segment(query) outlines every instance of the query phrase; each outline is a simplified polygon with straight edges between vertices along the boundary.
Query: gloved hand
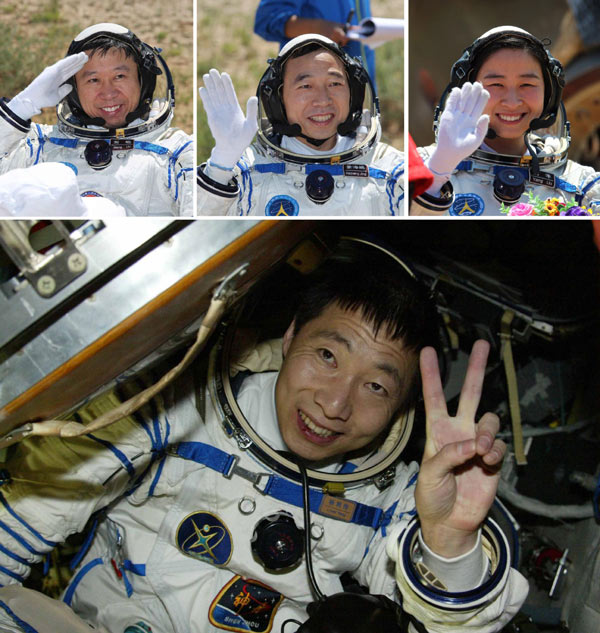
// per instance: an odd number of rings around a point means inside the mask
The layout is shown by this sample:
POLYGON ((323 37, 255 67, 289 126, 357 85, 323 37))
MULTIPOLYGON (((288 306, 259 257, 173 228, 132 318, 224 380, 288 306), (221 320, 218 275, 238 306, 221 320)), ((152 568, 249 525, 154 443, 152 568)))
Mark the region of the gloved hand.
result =
MULTIPOLYGON (((459 163, 479 147, 486 135, 489 123, 489 115, 482 114, 490 95, 479 82, 471 83, 467 82, 460 88, 453 88, 447 100, 446 105, 440 119, 436 147, 426 164, 436 177, 444 177, 446 181, 459 163)), ((439 182, 432 185, 432 190, 439 182)))
POLYGON ((23 120, 28 120, 33 116, 41 113, 41 108, 55 106, 72 90, 72 86, 64 83, 82 68, 88 60, 87 53, 81 52, 65 58, 48 67, 27 87, 8 103, 8 107, 23 120))
POLYGON ((246 117, 242 111, 230 77, 227 73, 222 73, 212 68, 209 73, 203 75, 204 85, 199 91, 206 113, 209 127, 215 140, 215 145, 211 153, 210 163, 214 166, 228 169, 232 169, 251 142, 258 128, 257 116, 258 108, 258 100, 256 96, 250 97, 247 102, 246 117))

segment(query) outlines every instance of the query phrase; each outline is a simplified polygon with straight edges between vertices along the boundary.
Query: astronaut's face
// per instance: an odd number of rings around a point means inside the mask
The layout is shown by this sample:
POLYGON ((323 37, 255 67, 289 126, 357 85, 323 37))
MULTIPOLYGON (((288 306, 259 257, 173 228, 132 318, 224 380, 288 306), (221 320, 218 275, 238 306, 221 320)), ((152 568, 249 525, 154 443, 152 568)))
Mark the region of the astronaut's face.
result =
MULTIPOLYGON (((285 65, 284 72, 282 97, 288 121, 300 125, 303 133, 311 138, 328 140, 317 148, 324 150, 331 150, 336 144, 337 126, 347 118, 349 111, 350 91, 344 67, 340 59, 328 50, 320 49, 299 57, 290 59, 285 65)), ((300 141, 310 145, 306 139, 298 137, 300 141)))
POLYGON ((498 152, 521 155, 525 152, 524 135, 533 119, 540 116, 544 107, 544 81, 540 63, 534 56, 525 50, 505 48, 497 51, 489 56, 482 65, 476 78, 491 95, 484 112, 490 115, 490 127, 496 132, 497 137, 486 142, 498 152))
POLYGON ((320 461, 368 446, 381 435, 406 397, 408 386, 416 369, 415 355, 406 351, 401 340, 391 340, 380 330, 376 336, 370 323, 364 320, 360 312, 343 310, 336 304, 331 304, 316 318, 308 322, 294 335, 294 323, 288 328, 283 341, 284 362, 276 383, 276 407, 280 432, 288 448, 294 453, 310 461, 320 461))
POLYGON ((76 72, 75 79, 80 102, 86 114, 93 118, 99 117, 104 119, 108 128, 124 127, 126 123, 126 115, 137 108, 140 98, 141 91, 137 65, 133 57, 127 57, 123 50, 110 48, 105 54, 100 51, 87 51, 89 60, 80 71, 76 72))

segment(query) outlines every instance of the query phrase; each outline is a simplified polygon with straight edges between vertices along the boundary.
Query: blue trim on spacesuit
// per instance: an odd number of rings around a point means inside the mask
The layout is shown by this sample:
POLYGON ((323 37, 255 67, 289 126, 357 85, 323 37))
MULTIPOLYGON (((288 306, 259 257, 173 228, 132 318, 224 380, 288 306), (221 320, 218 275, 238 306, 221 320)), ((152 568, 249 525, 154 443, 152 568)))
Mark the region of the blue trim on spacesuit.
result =
POLYGON ((0 572, 5 574, 6 575, 11 577, 16 580, 20 583, 24 583, 26 579, 20 575, 13 571, 9 569, 2 566, 0 566, 0 572))
POLYGON ((29 157, 31 158, 33 155, 33 145, 29 137, 26 138, 26 143, 28 147, 30 152, 29 157))
POLYGON ((48 137, 47 140, 52 143, 61 146, 66 147, 70 149, 74 149, 77 147, 79 140, 77 139, 71 139, 55 137, 48 137))
POLYGON ((119 569, 123 575, 123 579, 127 595, 129 598, 133 593, 133 587, 130 580, 125 572, 128 571, 136 575, 141 576, 146 576, 146 568, 144 564, 136 564, 132 563, 129 559, 123 560, 123 565, 119 567, 119 569))
POLYGON ((490 575, 486 581, 476 588, 461 592, 453 592, 443 591, 429 585, 422 584, 421 577, 413 564, 411 546, 416 537, 416 533, 420 528, 419 519, 414 518, 399 539, 402 544, 401 558, 408 582, 413 586, 413 590, 418 587, 418 593, 424 594, 420 597, 440 609, 445 609, 455 611, 465 611, 472 610, 472 602, 493 591, 501 581, 505 571, 510 562, 509 552, 502 538, 500 528, 492 521, 486 519, 484 523, 491 533, 495 535, 498 545, 496 569, 490 575))
POLYGON ((39 540, 50 547, 56 547, 57 543, 46 539, 36 530, 32 527, 23 519, 12 509, 2 493, 0 491, 0 501, 9 514, 25 527, 29 532, 39 540))
POLYGON ((390 178, 386 184, 386 192, 388 196, 388 200, 390 211, 393 216, 396 215, 396 210, 400 212, 400 203, 404 197, 403 192, 398 198, 396 202, 394 202, 394 190, 398 180, 398 176, 400 175, 400 169, 402 174, 404 173, 404 163, 400 163, 391 172, 390 178))
POLYGON ((7 548, 4 545, 0 544, 0 551, 10 558, 22 564, 30 567, 33 564, 27 560, 19 555, 11 551, 7 548))
MULTIPOLYGON (((185 143, 169 156, 168 165, 168 178, 167 187, 171 190, 172 182, 172 174, 175 170, 175 165, 177 160, 181 154, 192 142, 191 140, 185 143)), ((152 146, 156 148, 161 147, 150 143, 145 143, 145 145, 152 146)), ((174 199, 177 200, 178 191, 176 186, 175 196, 174 199)), ((166 150, 159 153, 166 153, 169 151, 165 148, 160 148, 166 150)), ((148 148, 141 148, 144 149, 148 149, 148 151, 155 151, 148 148)), ((178 176, 176 175, 175 179, 177 183, 178 176)))
POLYGON ((163 470, 166 456, 163 455, 159 464, 153 481, 151 485, 148 493, 148 497, 154 496, 154 491, 157 485, 163 470))
MULTIPOLYGON (((206 466, 230 478, 237 460, 235 456, 213 446, 199 442, 181 442, 175 448, 175 453, 181 457, 206 466)), ((274 474, 261 473, 267 481, 263 486, 255 482, 255 487, 262 493, 300 508, 303 507, 303 487, 274 474)), ((349 522, 377 529, 379 527, 383 511, 379 508, 356 502, 350 501, 355 507, 353 515, 349 522)), ((326 495, 319 491, 311 489, 309 492, 311 509, 320 514, 320 506, 326 495)), ((328 513, 322 516, 330 516, 328 513)))
POLYGON ((124 466, 131 477, 135 476, 135 469, 132 463, 122 451, 118 449, 115 445, 108 441, 98 437, 90 433, 88 436, 92 439, 110 450, 124 466))
POLYGON ((69 606, 70 606, 76 589, 83 578, 91 569, 99 565, 103 564, 103 559, 99 557, 90 561, 83 567, 79 571, 74 577, 67 589, 63 597, 63 602, 69 606))
POLYGON ((240 169, 240 174, 242 177, 242 181, 238 198, 238 203, 239 215, 244 215, 243 205, 243 200, 246 189, 248 189, 247 204, 247 216, 251 209, 253 189, 253 182, 251 177, 249 164, 242 158, 238 161, 237 165, 240 169))
POLYGON ((10 608, 6 603, 0 600, 0 606, 13 620, 25 633, 38 633, 38 631, 28 624, 19 618, 10 608))
POLYGON ((77 567, 89 549, 93 540, 95 536, 98 523, 98 518, 95 518, 82 546, 77 553, 69 563, 69 569, 72 571, 77 567))
POLYGON ((580 198, 578 196, 578 201, 580 202, 589 190, 591 188, 597 183, 600 181, 600 176, 599 176, 593 180, 586 185, 581 191, 580 198))
POLYGON ((26 549, 31 553, 35 555, 40 557, 44 556, 45 552, 41 552, 35 549, 21 536, 13 530, 2 521, 0 521, 0 528, 4 529, 4 530, 18 542, 26 549))
POLYGON ((45 142, 45 140, 40 124, 35 124, 37 130, 38 136, 38 142, 39 142, 37 154, 35 160, 33 164, 36 165, 38 164, 45 142))

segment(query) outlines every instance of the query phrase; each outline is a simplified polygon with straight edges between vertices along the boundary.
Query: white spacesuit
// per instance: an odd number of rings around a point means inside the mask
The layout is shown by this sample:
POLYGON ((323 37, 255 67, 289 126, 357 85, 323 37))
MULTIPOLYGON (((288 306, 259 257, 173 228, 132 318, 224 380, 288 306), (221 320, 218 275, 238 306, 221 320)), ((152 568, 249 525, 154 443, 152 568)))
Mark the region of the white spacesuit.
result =
MULTIPOLYGON (((410 214, 447 214, 455 216, 503 215, 502 203, 505 210, 517 203, 528 203, 536 197, 543 203, 553 197, 566 204, 573 202, 576 208, 584 207, 593 214, 600 212, 600 174, 593 169, 568 160, 569 126, 561 101, 564 74, 561 64, 546 51, 542 42, 518 27, 505 26, 492 29, 476 40, 453 66, 450 82, 437 109, 435 118, 436 144, 418 150, 435 177, 433 187, 413 201, 410 214), (545 88, 543 109, 540 115, 531 121, 522 139, 527 149, 523 155, 501 152, 491 146, 498 135, 492 126, 498 122, 482 112, 490 95, 476 80, 477 73, 490 50, 502 50, 503 42, 520 40, 527 44, 530 56, 534 50, 542 71, 545 88)), ((518 113, 527 108, 511 92, 504 111, 518 113)))
MULTIPOLYGON (((96 515, 63 601, 101 633, 211 631, 281 631, 285 620, 306 621, 306 606, 313 600, 296 528, 303 527, 302 490, 290 462, 276 450, 280 448, 274 401, 275 371, 255 374, 244 380, 235 400, 232 384, 219 369, 218 355, 214 356, 205 391, 188 374, 145 411, 103 430, 71 442, 37 437, 37 446, 20 445, 7 467, 12 478, 1 488, 0 584, 12 586, 0 590, 0 629, 27 632, 24 622, 40 633, 54 632, 58 623, 78 631, 67 611, 50 609, 46 624, 36 615, 46 597, 15 592, 13 586, 26 576, 30 566, 69 534, 83 530, 90 515, 96 515)), ((423 563, 454 588, 454 593, 423 581, 412 561, 419 554, 413 494, 418 465, 397 463, 392 478, 389 467, 405 446, 412 424, 411 413, 396 421, 388 441, 376 455, 329 467, 332 472, 308 471, 319 479, 311 486, 312 567, 321 590, 328 595, 342 591, 340 575, 347 570, 373 593, 398 598, 396 581, 402 592, 404 609, 416 615, 430 633, 464 630, 480 633, 498 631, 515 614, 526 594, 526 582, 510 565, 507 543, 491 522, 484 530, 485 549, 495 562, 491 565, 478 549, 456 561, 438 559, 443 568, 436 570, 436 557, 423 552, 423 563), (322 492, 325 480, 345 484, 344 498, 322 492), (397 562, 395 579, 389 557, 397 562)), ((269 368, 282 356, 270 342, 267 352, 250 355, 256 365, 269 368)))
MULTIPOLYGON (((381 136, 378 104, 368 75, 358 61, 350 58, 329 39, 316 35, 304 35, 290 41, 272 62, 259 83, 258 96, 249 98, 246 119, 241 111, 229 76, 213 70, 204 77, 205 87, 200 90, 215 144, 209 160, 198 168, 198 215, 218 215, 282 217, 289 216, 394 216, 403 214, 403 197, 404 156, 395 149, 379 141, 381 136), (350 104, 348 117, 339 124, 334 137, 316 139, 303 134, 299 123, 289 123, 282 95, 284 65, 302 49, 313 50, 310 46, 323 48, 335 54, 343 63, 348 83, 350 104), (333 139, 332 148, 319 149, 324 140, 333 139), (256 142, 250 144, 257 130, 256 142)), ((325 111, 327 107, 320 94, 315 99, 315 111, 325 111)))
MULTIPOLYGON (((11 101, 1 100, 0 105, 0 173, 53 161, 68 164, 77 175, 81 197, 105 197, 122 207, 132 216, 165 215, 193 215, 192 178, 194 161, 192 140, 185 132, 171 126, 174 105, 173 86, 168 68, 156 50, 139 40, 127 29, 115 24, 99 24, 84 30, 72 42, 67 57, 48 68, 27 88, 11 101), (103 119, 88 116, 79 102, 75 87, 65 84, 81 68, 88 58, 82 51, 104 36, 109 36, 127 45, 133 52, 139 71, 141 90, 139 106, 130 112, 125 127, 109 129, 103 119), (30 117, 49 105, 57 105, 57 124, 52 126, 32 123, 30 117)), ((45 213, 42 208, 37 215, 45 213)))

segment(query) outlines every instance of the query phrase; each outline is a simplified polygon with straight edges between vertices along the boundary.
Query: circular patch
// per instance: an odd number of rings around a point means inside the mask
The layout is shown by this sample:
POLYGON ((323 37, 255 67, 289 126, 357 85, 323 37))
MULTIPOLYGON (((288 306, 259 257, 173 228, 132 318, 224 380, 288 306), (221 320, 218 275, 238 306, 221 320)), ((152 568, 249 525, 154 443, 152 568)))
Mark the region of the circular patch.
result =
POLYGON ((265 216, 275 217, 297 216, 299 213, 299 205, 297 201, 291 197, 286 195, 277 195, 268 201, 265 208, 265 216))
POLYGON ((455 216, 475 216, 482 215, 485 207, 483 199, 479 196, 473 193, 468 194, 456 194, 455 199, 449 211, 450 215, 455 216))
POLYGON ((86 191, 82 193, 79 195, 82 197, 103 197, 102 195, 94 191, 86 191))
POLYGON ((176 540, 178 548, 185 554, 192 557, 217 566, 227 565, 231 557, 233 548, 231 534, 220 518, 209 512, 196 512, 187 516, 179 525, 176 532, 176 540))

